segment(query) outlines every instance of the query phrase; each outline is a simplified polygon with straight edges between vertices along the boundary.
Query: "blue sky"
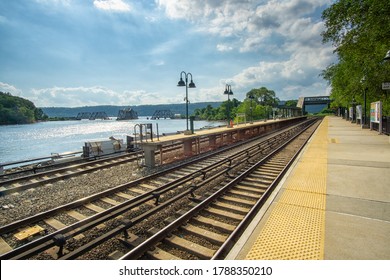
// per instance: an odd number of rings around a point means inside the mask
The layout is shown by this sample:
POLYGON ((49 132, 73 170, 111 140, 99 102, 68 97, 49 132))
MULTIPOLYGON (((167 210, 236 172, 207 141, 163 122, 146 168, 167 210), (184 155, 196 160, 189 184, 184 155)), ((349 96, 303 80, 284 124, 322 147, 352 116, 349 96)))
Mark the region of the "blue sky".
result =
POLYGON ((273 0, 269 1, 233 0, 183 0, 179 1, 163 0, 149 1, 117 0, 0 0, 0 90, 29 99, 39 107, 70 107, 100 105, 126 105, 184 103, 185 89, 177 86, 181 71, 190 72, 196 85, 196 89, 189 89, 189 102, 222 101, 227 98, 223 94, 226 83, 230 84, 236 98, 241 100, 250 89, 264 86, 275 91, 280 100, 296 99, 301 96, 325 95, 329 93, 328 85, 319 75, 324 68, 336 60, 331 46, 322 44, 321 32, 324 27, 321 17, 322 11, 331 4, 333 0, 273 0))

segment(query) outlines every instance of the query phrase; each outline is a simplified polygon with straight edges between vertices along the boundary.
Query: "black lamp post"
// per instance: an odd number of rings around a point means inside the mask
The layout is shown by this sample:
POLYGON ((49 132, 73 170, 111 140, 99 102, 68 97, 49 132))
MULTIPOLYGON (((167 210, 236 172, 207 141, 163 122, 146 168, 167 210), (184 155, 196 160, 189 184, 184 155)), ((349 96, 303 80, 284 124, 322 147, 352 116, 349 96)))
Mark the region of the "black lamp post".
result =
POLYGON ((352 107, 352 121, 350 122, 355 123, 356 121, 356 104, 357 104, 354 97, 353 98, 351 103, 352 107))
MULTIPOLYGON (((383 61, 388 62, 390 62, 390 50, 388 50, 384 58, 383 57, 383 61)), ((386 130, 388 134, 390 131, 390 121, 388 116, 387 118, 387 123, 385 124, 386 126, 385 130, 386 130)))
POLYGON ((361 78, 361 83, 362 83, 364 87, 363 98, 364 96, 364 100, 363 117, 363 128, 366 124, 366 106, 367 108, 366 99, 366 94, 367 88, 365 84, 366 80, 366 76, 363 76, 362 80, 361 78))
POLYGON ((253 122, 253 113, 252 102, 254 98, 253 94, 251 92, 248 97, 250 100, 250 124, 254 123, 253 122))
POLYGON ((227 127, 231 127, 230 122, 230 100, 229 96, 232 95, 233 95, 233 93, 231 89, 231 85, 227 84, 226 83, 224 94, 226 94, 228 96, 227 111, 227 127))
POLYGON ((186 103, 186 129, 188 133, 189 128, 188 127, 188 102, 189 104, 188 95, 188 88, 196 88, 196 87, 193 81, 192 75, 191 73, 187 73, 183 71, 180 74, 180 79, 177 86, 185 86, 186 88, 186 95, 185 99, 186 103), (191 80, 189 84, 188 83, 188 75, 192 76, 191 77, 191 80), (185 83, 183 79, 183 74, 184 74, 185 79, 185 83))

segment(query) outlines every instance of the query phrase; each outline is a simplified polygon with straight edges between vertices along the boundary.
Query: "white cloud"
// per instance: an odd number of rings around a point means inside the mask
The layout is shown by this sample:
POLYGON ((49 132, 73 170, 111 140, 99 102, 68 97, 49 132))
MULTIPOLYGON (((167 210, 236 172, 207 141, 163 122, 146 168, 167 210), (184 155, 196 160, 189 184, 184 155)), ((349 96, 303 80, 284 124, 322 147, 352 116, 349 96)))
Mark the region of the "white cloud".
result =
POLYGON ((104 104, 109 105, 124 104, 125 96, 105 87, 97 86, 92 87, 58 87, 39 89, 32 89, 32 95, 31 99, 38 107, 63 106, 71 107, 100 105, 104 104))
POLYGON ((70 4, 71 0, 34 0, 37 2, 41 4, 49 5, 50 4, 57 4, 55 5, 59 4, 67 6, 71 5, 70 4))
POLYGON ((183 100, 182 97, 178 95, 173 97, 169 96, 168 95, 156 92, 147 92, 143 90, 134 91, 130 91, 128 90, 123 93, 126 97, 127 103, 138 105, 160 104, 180 103, 184 101, 183 100))
POLYGON ((223 95, 224 86, 220 85, 215 87, 209 88, 202 88, 200 89, 195 92, 189 92, 189 99, 191 103, 203 102, 207 101, 211 102, 216 101, 224 101, 227 95, 223 95))
POLYGON ((217 44, 217 47, 216 45, 217 50, 221 52, 226 52, 231 51, 234 49, 232 48, 234 47, 223 44, 217 44))
MULTIPOLYGON (((22 89, 37 87, 23 92, 32 96, 31 100, 39 106, 78 106, 102 104, 128 105, 183 102, 183 90, 174 91, 176 79, 168 83, 169 78, 175 76, 184 68, 196 74, 197 88, 189 90, 189 98, 192 103, 207 100, 225 100, 223 93, 224 83, 220 82, 222 77, 234 83, 234 97, 239 97, 254 87, 266 86, 276 91, 277 95, 288 95, 298 90, 306 93, 320 90, 321 80, 317 75, 335 59, 331 46, 323 45, 320 34, 324 27, 319 16, 320 10, 334 0, 161 0, 137 2, 129 0, 100 0, 86 1, 66 0, 35 0, 50 11, 61 8, 70 13, 64 22, 62 17, 52 17, 38 35, 44 36, 46 31, 54 31, 60 37, 52 36, 54 32, 47 35, 49 43, 35 44, 39 46, 38 53, 29 47, 29 58, 40 60, 32 66, 23 65, 13 69, 14 61, 22 61, 20 56, 8 62, 4 69, 11 69, 24 82, 16 85, 22 89), (115 17, 113 21, 91 16, 91 7, 106 13, 117 12, 138 12, 136 17, 115 17), (151 70, 157 71, 158 75, 152 84, 148 78, 151 70), (95 86, 71 87, 85 82, 89 85, 103 84, 108 87, 95 86), (49 71, 54 72, 42 79, 40 73, 45 74, 49 71), (56 83, 60 83, 65 87, 52 87, 56 83), (55 27, 56 18, 62 23, 55 27)), ((5 25, 10 18, 3 15, 0 19, 0 26, 5 25)), ((34 37, 27 37, 28 42, 42 42, 34 37)), ((11 92, 22 92, 8 85, 11 92)), ((26 32, 14 38, 24 38, 26 32)))
POLYGON ((249 52, 263 49, 266 40, 275 35, 279 36, 279 40, 286 41, 302 41, 306 43, 310 43, 317 42, 321 45, 320 33, 323 27, 322 22, 313 22, 312 14, 318 9, 331 2, 331 0, 276 0, 264 1, 251 0, 247 1, 227 0, 223 1, 209 0, 184 0, 180 1, 168 0, 157 0, 159 7, 164 9, 167 16, 173 19, 183 19, 195 22, 197 30, 206 33, 210 33, 222 38, 231 37, 241 41, 241 46, 238 47, 241 52, 249 52))
POLYGON ((157 61, 153 64, 157 66, 161 66, 165 65, 165 61, 163 60, 158 60, 160 61, 157 61))
POLYGON ((285 86, 282 90, 284 99, 286 100, 291 99, 297 99, 298 95, 299 97, 310 96, 321 96, 328 95, 330 94, 329 87, 326 86, 326 82, 324 81, 322 82, 316 82, 310 85, 310 87, 305 86, 293 85, 289 85, 285 86), (326 88, 325 92, 324 88, 326 88))
POLYGON ((61 106, 70 107, 103 105, 125 105, 160 104, 179 103, 183 100, 181 96, 170 97, 161 93, 149 92, 142 90, 127 90, 119 92, 102 86, 85 87, 79 86, 81 87, 57 87, 38 89, 32 89, 31 94, 28 98, 38 107, 57 107, 61 106))
POLYGON ((126 2, 122 0, 94 0, 94 2, 93 3, 96 8, 107 11, 120 12, 130 12, 132 9, 132 7, 126 2))
POLYGON ((331 47, 322 44, 321 33, 324 26, 317 14, 318 10, 331 3, 331 0, 271 0, 267 1, 247 0, 184 0, 180 1, 168 0, 158 0, 157 2, 160 8, 164 9, 167 16, 173 19, 184 19, 193 22, 197 31, 202 32, 216 36, 225 41, 217 44, 217 50, 221 52, 234 50, 244 53, 259 53, 258 59, 254 61, 255 65, 243 69, 231 78, 236 83, 235 88, 246 90, 253 87, 266 86, 276 91, 278 95, 290 96, 294 92, 296 97, 298 90, 304 94, 314 93, 323 90, 318 94, 324 94, 327 85, 318 76, 322 70, 335 59, 331 47), (226 44, 227 41, 235 43, 226 44))
POLYGON ((0 82, 0 91, 4 92, 5 93, 11 93, 13 95, 20 96, 22 93, 22 91, 14 86, 6 83, 0 82))
POLYGON ((172 39, 174 40, 169 40, 154 46, 150 52, 148 53, 151 55, 162 55, 170 53, 175 52, 177 47, 181 44, 182 40, 180 39, 172 39))
POLYGON ((261 62, 256 66, 252 66, 245 69, 240 73, 236 75, 232 78, 235 83, 239 88, 243 88, 261 84, 264 84, 273 82, 277 75, 280 78, 282 71, 283 73, 284 66, 282 62, 261 62))
POLYGON ((285 97, 292 96, 293 91, 295 97, 300 94, 307 96, 311 94, 316 95, 324 95, 326 90, 326 82, 319 77, 321 70, 331 63, 333 58, 331 48, 324 47, 323 49, 301 47, 287 59, 283 61, 271 61, 273 62, 261 61, 257 65, 246 68, 232 78, 238 88, 250 88, 264 86, 275 90, 278 96, 285 97))

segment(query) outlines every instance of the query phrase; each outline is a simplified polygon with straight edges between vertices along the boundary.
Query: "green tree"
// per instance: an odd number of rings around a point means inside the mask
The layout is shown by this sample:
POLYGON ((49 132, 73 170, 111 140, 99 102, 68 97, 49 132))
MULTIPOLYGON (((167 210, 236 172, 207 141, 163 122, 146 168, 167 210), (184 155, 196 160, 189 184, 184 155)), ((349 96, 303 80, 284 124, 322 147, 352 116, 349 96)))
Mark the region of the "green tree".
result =
POLYGON ((332 88, 331 96, 334 101, 332 106, 339 106, 348 107, 353 99, 362 104, 364 101, 363 93, 366 88, 366 93, 367 103, 378 100, 382 100, 384 104, 384 110, 386 114, 390 113, 390 103, 386 94, 381 88, 381 83, 390 81, 390 63, 383 63, 383 58, 390 47, 389 35, 390 33, 390 23, 389 19, 390 9, 390 1, 376 0, 338 0, 323 12, 322 17, 325 23, 325 30, 322 34, 324 44, 325 43, 331 42, 335 48, 335 52, 338 57, 338 62, 327 67, 322 73, 323 78, 327 80, 332 88))
POLYGON ((226 120, 227 118, 227 113, 229 108, 230 119, 234 118, 236 113, 236 109, 240 104, 241 102, 234 98, 231 100, 222 102, 219 107, 215 108, 214 109, 211 105, 207 105, 205 108, 199 109, 194 110, 194 116, 195 116, 200 119, 207 120, 226 120))
POLYGON ((253 100, 254 100, 259 104, 263 106, 274 106, 278 105, 279 101, 280 100, 276 97, 276 93, 272 90, 270 90, 265 87, 260 87, 262 88, 254 89, 250 90, 246 95, 247 99, 248 98, 253 95, 253 100))
POLYGON ((34 112, 34 116, 35 120, 48 120, 48 116, 45 114, 41 108, 35 108, 34 112))
POLYGON ((296 107, 298 102, 298 100, 288 100, 285 102, 285 106, 288 107, 296 107))
POLYGON ((9 93, 0 92, 0 124, 19 124, 32 123, 38 120, 43 120, 48 118, 41 109, 36 108, 34 104, 30 101, 21 97, 13 96, 9 93))
POLYGON ((269 113, 272 111, 272 107, 278 106, 279 102, 279 98, 276 97, 276 93, 272 90, 270 90, 265 87, 262 87, 257 89, 251 89, 246 95, 245 99, 237 108, 237 113, 245 114, 247 120, 255 120, 268 118, 269 113))
POLYGON ((229 100, 222 102, 222 103, 218 109, 218 114, 216 119, 219 120, 227 120, 229 114, 230 121, 234 119, 237 112, 237 107, 242 103, 235 98, 231 99, 233 100, 229 100))

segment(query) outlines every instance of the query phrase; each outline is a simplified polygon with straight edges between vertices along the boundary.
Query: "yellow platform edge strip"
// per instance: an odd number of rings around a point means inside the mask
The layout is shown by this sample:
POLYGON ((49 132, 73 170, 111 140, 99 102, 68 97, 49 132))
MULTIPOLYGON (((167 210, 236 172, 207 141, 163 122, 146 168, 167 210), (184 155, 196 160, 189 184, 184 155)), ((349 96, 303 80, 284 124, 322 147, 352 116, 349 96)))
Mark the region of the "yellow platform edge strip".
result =
POLYGON ((325 219, 326 191, 327 164, 328 144, 328 118, 324 119, 314 134, 302 156, 282 187, 282 193, 278 202, 274 202, 271 214, 269 216, 254 244, 245 259, 250 260, 258 260, 262 259, 273 260, 313 260, 324 259, 325 219))

